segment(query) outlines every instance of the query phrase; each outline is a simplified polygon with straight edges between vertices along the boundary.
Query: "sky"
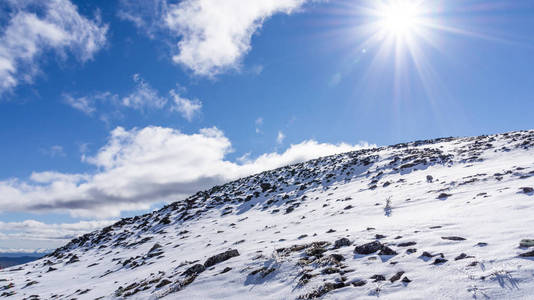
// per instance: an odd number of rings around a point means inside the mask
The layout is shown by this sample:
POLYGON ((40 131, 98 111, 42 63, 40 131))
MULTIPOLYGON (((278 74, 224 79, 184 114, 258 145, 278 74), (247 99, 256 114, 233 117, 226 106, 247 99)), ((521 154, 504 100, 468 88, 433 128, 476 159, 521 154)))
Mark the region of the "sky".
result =
POLYGON ((456 0, 441 1, 409 0, 222 0, 116 0, 112 1, 38 0, 5 0, 0 2, 0 183, 0 252, 37 251, 59 247, 75 236, 110 224, 119 219, 150 211, 204 189, 261 171, 326 155, 408 141, 449 136, 471 136, 534 128, 532 113, 534 109, 534 2, 528 0, 506 1, 456 0))

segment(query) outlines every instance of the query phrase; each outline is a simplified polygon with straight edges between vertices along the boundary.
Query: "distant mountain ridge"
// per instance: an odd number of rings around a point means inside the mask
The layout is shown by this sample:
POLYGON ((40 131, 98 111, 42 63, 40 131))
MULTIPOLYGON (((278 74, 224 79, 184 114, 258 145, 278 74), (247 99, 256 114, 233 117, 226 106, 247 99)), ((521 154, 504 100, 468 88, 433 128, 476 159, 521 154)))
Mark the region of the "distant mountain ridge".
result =
POLYGON ((350 152, 321 158, 264 172, 203 191, 151 213, 121 220, 115 224, 77 238, 40 260, 0 272, 0 280, 10 287, 0 291, 0 296, 16 299, 37 295, 37 299, 324 299, 423 299, 470 299, 479 297, 525 299, 534 293, 534 241, 534 217, 534 130, 478 137, 434 139, 350 152))

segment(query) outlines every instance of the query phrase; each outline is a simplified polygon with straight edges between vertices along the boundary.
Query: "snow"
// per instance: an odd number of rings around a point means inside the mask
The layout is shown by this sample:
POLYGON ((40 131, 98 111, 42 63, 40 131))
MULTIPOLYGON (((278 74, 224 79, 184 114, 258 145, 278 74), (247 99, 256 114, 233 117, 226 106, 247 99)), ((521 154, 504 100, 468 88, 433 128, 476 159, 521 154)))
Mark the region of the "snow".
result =
POLYGON ((105 230, 94 232, 59 249, 51 256, 0 272, 0 294, 14 292, 8 299, 21 299, 35 294, 44 299, 287 299, 305 298, 328 284, 339 284, 322 295, 323 299, 507 299, 531 299, 534 292, 534 258, 523 258, 518 255, 533 250, 519 247, 521 239, 534 239, 534 194, 524 192, 523 187, 534 187, 534 130, 501 135, 418 142, 370 150, 363 150, 319 159, 258 174, 195 195, 150 214, 126 220, 105 230), (228 249, 237 249, 240 255, 221 262, 190 278, 182 274, 186 269, 228 249), (399 253, 393 256, 354 254, 355 246, 375 241, 377 233, 387 237, 377 240, 399 253), (289 247, 321 241, 329 242, 321 258, 305 254, 314 246, 290 252, 289 247), (447 262, 433 265, 437 256, 430 258, 422 256, 424 251, 434 254, 442 253, 447 262), (334 241, 347 237, 353 245, 333 250, 334 241), (399 271, 404 272, 400 279, 407 277, 411 282, 389 281, 399 271), (150 257, 150 250, 156 243, 161 245, 161 254, 150 257), (341 254, 345 260, 334 263, 328 259, 330 254, 341 254), (372 275, 384 275, 385 281, 373 282, 372 275), (366 285, 356 287, 350 283, 365 279, 366 285), (304 274, 309 274, 309 283, 298 283, 304 274), (455 260, 462 252, 473 258, 455 260), (402 242, 416 242, 414 246, 400 247, 402 242), (451 236, 461 237, 466 240, 442 239, 451 236), (80 261, 67 264, 75 254, 80 261), (131 245, 148 237, 152 238, 144 243, 131 245), (157 287, 166 278, 170 284, 157 287), (412 255, 405 251, 411 248, 417 249, 412 255), (437 199, 442 192, 451 196, 437 199), (332 274, 321 273, 331 267, 332 274), (161 222, 167 215, 170 223, 161 222), (427 175, 432 175, 432 182, 427 181, 427 175), (13 287, 2 290, 10 282, 13 287), (385 207, 389 198, 390 210, 385 207), (140 288, 134 295, 126 295, 140 288))

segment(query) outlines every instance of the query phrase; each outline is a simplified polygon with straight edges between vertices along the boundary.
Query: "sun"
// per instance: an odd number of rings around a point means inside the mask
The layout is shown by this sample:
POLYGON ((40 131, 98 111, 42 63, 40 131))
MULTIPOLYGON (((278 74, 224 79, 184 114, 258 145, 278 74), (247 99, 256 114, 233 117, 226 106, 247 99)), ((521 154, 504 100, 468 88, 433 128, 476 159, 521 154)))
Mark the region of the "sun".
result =
POLYGON ((412 1, 405 1, 400 0, 398 1, 394 1, 383 5, 380 9, 378 15, 380 29, 386 34, 399 38, 415 34, 421 24, 421 20, 422 10, 420 5, 412 1))

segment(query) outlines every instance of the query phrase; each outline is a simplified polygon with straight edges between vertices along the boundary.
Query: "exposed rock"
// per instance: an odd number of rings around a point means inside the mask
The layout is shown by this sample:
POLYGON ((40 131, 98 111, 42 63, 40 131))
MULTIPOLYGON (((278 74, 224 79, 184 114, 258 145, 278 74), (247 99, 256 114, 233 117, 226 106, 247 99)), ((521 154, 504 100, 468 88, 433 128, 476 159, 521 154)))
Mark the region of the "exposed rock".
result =
POLYGON ((336 240, 334 244, 334 249, 336 249, 347 246, 349 246, 353 243, 347 238, 342 238, 337 240, 336 240))
POLYGON ((350 283, 355 287, 359 287, 363 286, 368 282, 364 280, 356 280, 350 283))
POLYGON ((412 246, 417 244, 418 243, 411 241, 413 242, 405 242, 397 244, 398 247, 407 247, 412 246))
POLYGON ((382 248, 382 244, 381 243, 377 241, 373 241, 373 242, 368 243, 358 246, 355 247, 354 252, 355 253, 364 255, 368 255, 374 253, 378 251, 382 248))
POLYGON ((189 276, 196 275, 205 271, 206 267, 204 265, 200 264, 195 264, 182 273, 182 275, 189 276))
POLYGON ((449 236, 445 237, 441 237, 441 239, 445 240, 460 241, 466 240, 465 238, 456 236, 449 236))
POLYGON ((214 265, 240 255, 237 249, 232 249, 208 258, 204 264, 204 267, 208 268, 214 265))
POLYGON ((435 265, 442 264, 448 261, 447 259, 441 258, 436 258, 433 263, 435 265))
POLYGON ((399 280, 401 277, 405 272, 404 271, 400 271, 398 272, 393 276, 390 278, 390 282, 392 282, 392 283, 399 280))
POLYGON ((520 241, 520 247, 526 247, 524 248, 533 247, 534 245, 534 240, 532 239, 524 239, 520 241))
POLYGON ((385 276, 378 274, 372 276, 369 278, 374 280, 374 282, 382 281, 385 281, 386 280, 385 276))

